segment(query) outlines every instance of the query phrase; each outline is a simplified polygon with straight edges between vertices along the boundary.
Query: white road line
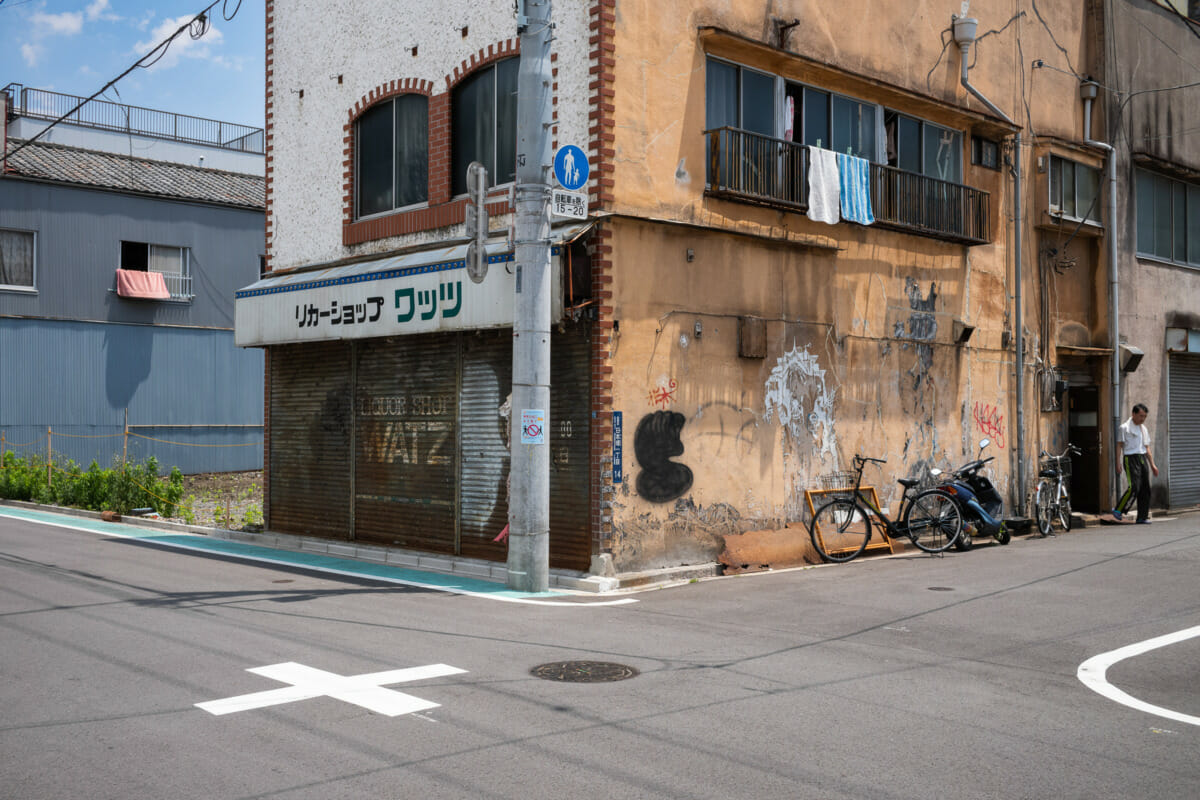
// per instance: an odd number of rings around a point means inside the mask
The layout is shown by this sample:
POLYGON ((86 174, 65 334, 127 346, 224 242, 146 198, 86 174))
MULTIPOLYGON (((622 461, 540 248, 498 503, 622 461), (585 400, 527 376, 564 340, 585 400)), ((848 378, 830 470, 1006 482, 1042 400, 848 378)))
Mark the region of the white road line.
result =
POLYGON ((1077 671, 1078 679, 1094 691, 1114 701, 1135 709, 1184 723, 1200 726, 1200 718, 1150 704, 1135 698, 1110 684, 1106 679, 1107 668, 1121 661, 1163 647, 1200 636, 1200 626, 1157 637, 1094 656, 1081 664, 1077 671))

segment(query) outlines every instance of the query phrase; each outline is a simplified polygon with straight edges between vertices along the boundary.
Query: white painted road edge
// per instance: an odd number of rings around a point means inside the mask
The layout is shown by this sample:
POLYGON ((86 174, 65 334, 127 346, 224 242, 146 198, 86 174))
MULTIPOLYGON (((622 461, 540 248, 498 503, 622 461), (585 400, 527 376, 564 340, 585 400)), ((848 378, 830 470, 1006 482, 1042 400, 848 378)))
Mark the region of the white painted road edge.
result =
POLYGON ((1081 664, 1077 671, 1077 677, 1086 686, 1104 697, 1132 708, 1179 722, 1200 726, 1200 718, 1150 704, 1135 698, 1107 682, 1106 671, 1112 665, 1129 658, 1195 637, 1200 636, 1200 625, 1173 633, 1157 637, 1094 656, 1081 664))

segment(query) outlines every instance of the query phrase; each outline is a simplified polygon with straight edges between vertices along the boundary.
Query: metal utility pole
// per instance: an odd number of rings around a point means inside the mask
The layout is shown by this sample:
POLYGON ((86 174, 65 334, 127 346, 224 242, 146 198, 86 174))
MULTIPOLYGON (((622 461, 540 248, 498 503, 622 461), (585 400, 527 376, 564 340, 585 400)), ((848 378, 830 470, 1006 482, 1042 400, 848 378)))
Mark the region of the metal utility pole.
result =
POLYGON ((551 279, 549 206, 551 157, 551 0, 522 0, 517 14, 521 48, 518 90, 515 208, 515 246, 516 270, 511 431, 511 448, 507 585, 514 590, 538 592, 549 588, 549 449, 546 438, 550 403, 550 355, 551 279))

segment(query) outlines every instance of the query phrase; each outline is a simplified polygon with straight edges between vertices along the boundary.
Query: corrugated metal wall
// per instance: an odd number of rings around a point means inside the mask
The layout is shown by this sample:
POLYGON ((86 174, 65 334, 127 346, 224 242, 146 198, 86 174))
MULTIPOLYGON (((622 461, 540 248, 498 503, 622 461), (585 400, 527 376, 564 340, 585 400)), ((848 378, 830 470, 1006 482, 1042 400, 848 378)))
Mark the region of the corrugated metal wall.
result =
POLYGON ((129 458, 140 460, 152 454, 166 470, 175 465, 186 473, 251 470, 262 468, 263 353, 234 347, 232 331, 27 319, 0 319, 0 427, 12 450, 16 444, 33 443, 30 449, 44 455, 47 426, 54 431, 52 442, 57 458, 70 458, 85 467, 93 460, 106 467, 122 455, 125 408, 135 435, 128 438, 129 458))
MULTIPOLYGON (((271 387, 270 529, 384 543, 419 550, 495 560, 506 558, 506 545, 492 541, 507 523, 507 480, 510 461, 498 410, 511 388, 512 333, 508 329, 361 341, 351 345, 290 345, 273 349, 271 387), (352 422, 342 425, 340 396, 353 381, 354 391, 346 405, 353 408, 352 422), (318 527, 309 518, 323 512, 327 522, 318 527), (322 431, 348 429, 345 440, 322 431), (336 509, 348 509, 353 494, 353 520, 336 509), (318 461, 325 483, 310 470, 318 461), (315 441, 324 450, 314 457, 315 441)), ((552 336, 551 473, 551 521, 550 566, 586 571, 590 560, 590 486, 589 482, 590 352, 585 327, 552 336)))
POLYGON ((351 349, 349 344, 337 342, 298 345, 274 350, 271 357, 270 433, 269 528, 278 532, 345 538, 350 530, 352 392, 350 370, 351 349))
POLYGON ((1171 507, 1200 505, 1200 356, 1170 355, 1169 360, 1169 384, 1168 388, 1169 406, 1169 502, 1171 507))
POLYGON ((6 179, 0 182, 0 215, 4 227, 36 231, 36 294, 0 292, 0 315, 223 328, 233 329, 234 292, 258 279, 259 256, 264 253, 264 214, 260 211, 234 209, 6 179), (114 291, 122 239, 189 248, 193 298, 190 302, 161 302, 119 298, 114 291))

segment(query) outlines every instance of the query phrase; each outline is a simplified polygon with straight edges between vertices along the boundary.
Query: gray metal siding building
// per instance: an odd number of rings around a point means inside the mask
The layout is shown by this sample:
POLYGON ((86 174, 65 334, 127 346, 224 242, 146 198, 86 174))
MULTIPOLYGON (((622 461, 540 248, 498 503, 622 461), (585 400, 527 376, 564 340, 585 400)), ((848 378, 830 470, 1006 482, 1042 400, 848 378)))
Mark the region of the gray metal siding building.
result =
POLYGON ((86 467, 93 459, 107 467, 127 449, 130 458, 156 457, 164 469, 176 466, 188 473, 260 469, 262 465, 264 356, 261 350, 235 347, 233 329, 234 292, 257 278, 264 245, 262 178, 38 143, 9 159, 9 171, 0 178, 0 230, 34 233, 33 287, 0 286, 0 428, 8 450, 46 454, 48 428, 56 463, 69 458, 86 467), (172 299, 144 299, 117 294, 117 271, 140 247, 142 253, 166 252, 181 266, 169 276, 172 299))

